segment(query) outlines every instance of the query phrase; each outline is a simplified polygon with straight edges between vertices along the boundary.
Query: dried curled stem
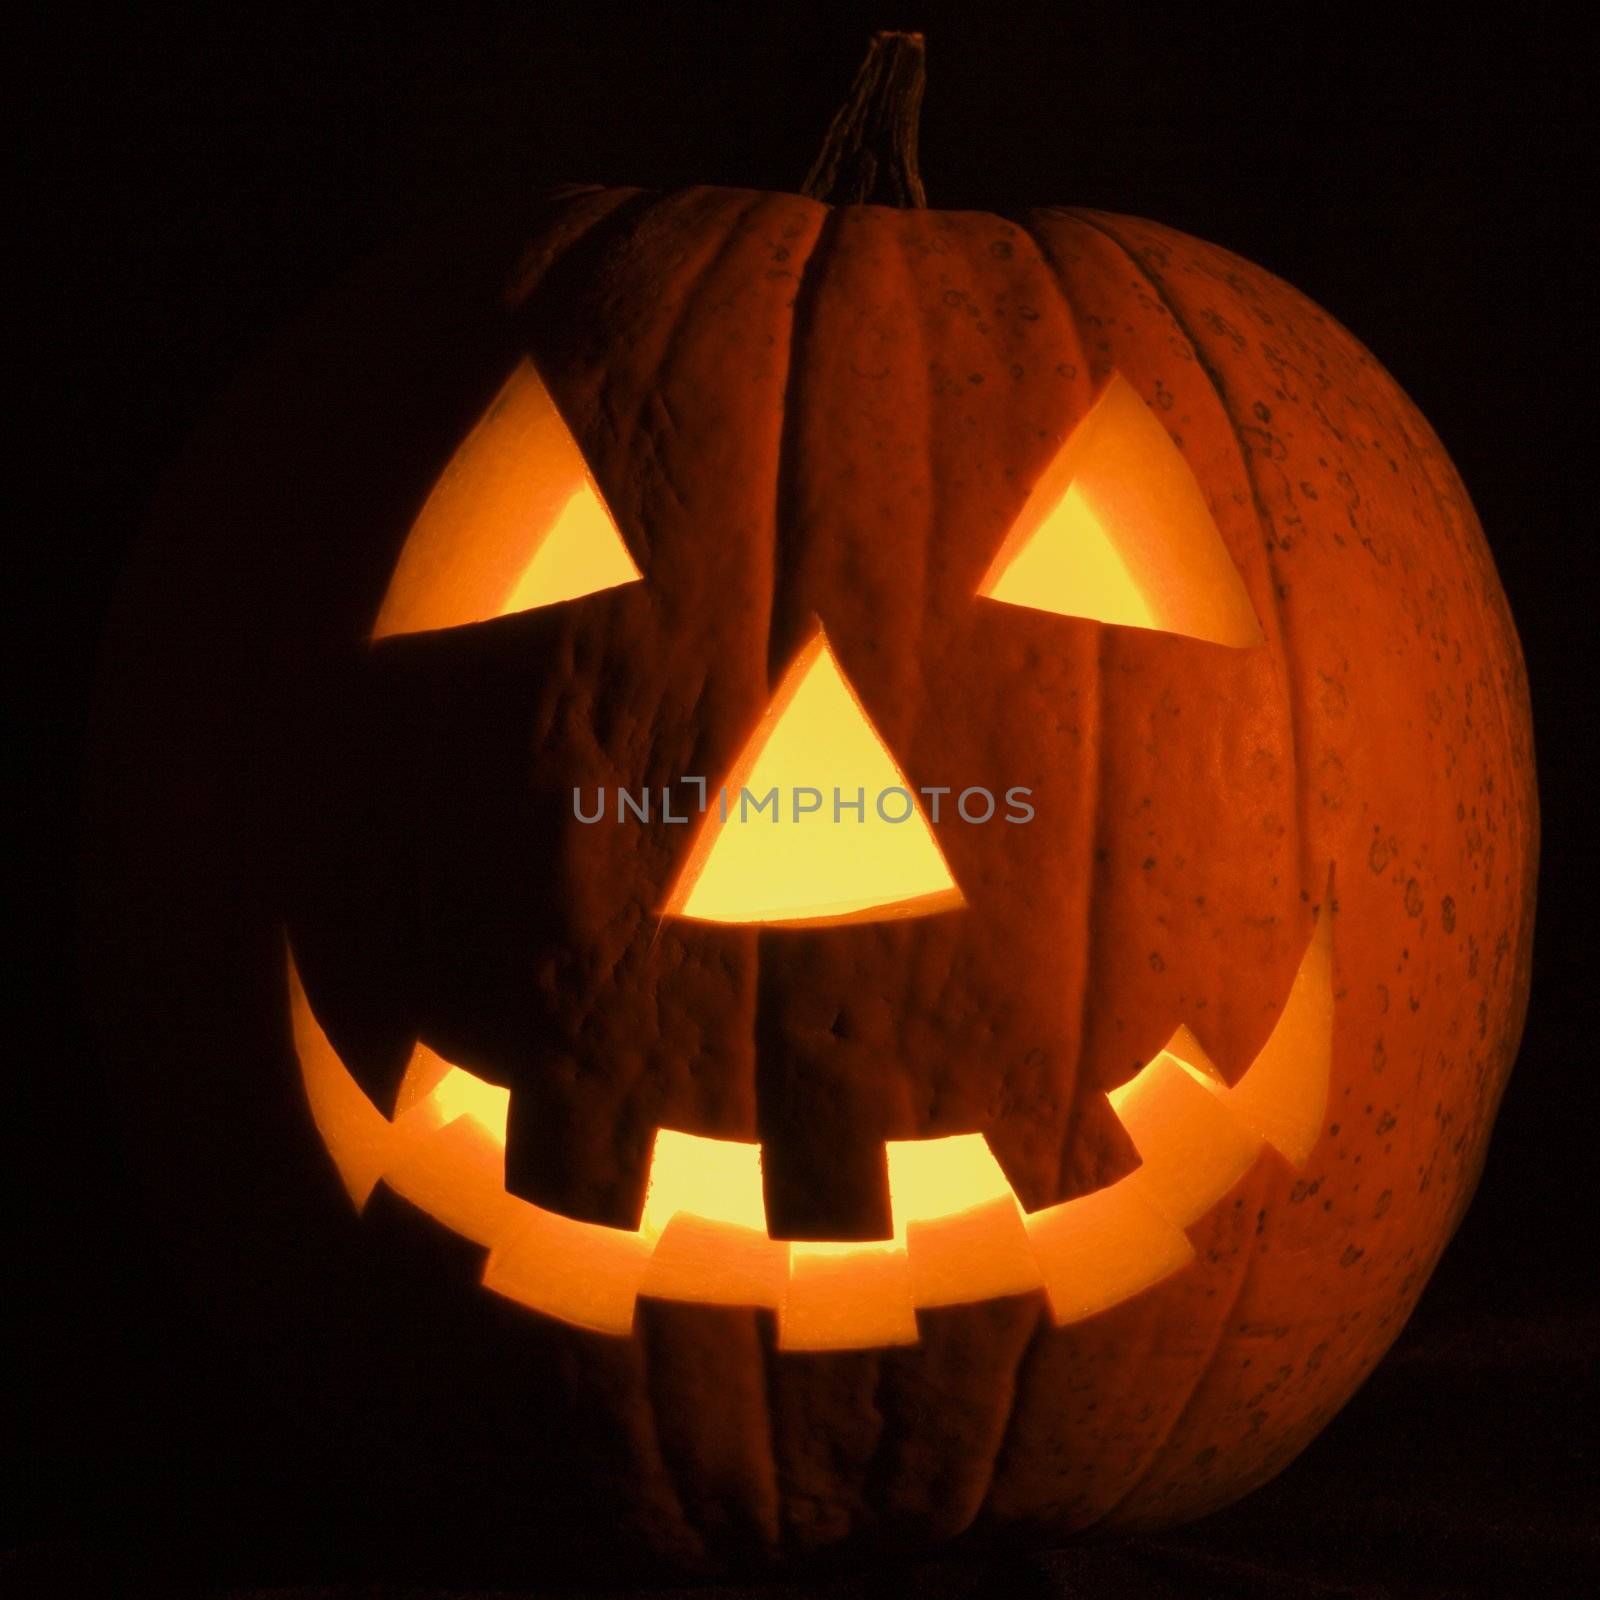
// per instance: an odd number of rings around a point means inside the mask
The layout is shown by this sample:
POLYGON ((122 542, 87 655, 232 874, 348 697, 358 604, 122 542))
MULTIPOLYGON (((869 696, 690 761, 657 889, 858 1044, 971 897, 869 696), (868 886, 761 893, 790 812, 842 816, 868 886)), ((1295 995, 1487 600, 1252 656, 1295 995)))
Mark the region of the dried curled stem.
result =
POLYGON ((822 148, 801 188, 804 195, 832 204, 877 204, 922 208, 927 202, 917 163, 918 126, 926 74, 923 36, 919 33, 876 32, 846 100, 833 119, 822 148))

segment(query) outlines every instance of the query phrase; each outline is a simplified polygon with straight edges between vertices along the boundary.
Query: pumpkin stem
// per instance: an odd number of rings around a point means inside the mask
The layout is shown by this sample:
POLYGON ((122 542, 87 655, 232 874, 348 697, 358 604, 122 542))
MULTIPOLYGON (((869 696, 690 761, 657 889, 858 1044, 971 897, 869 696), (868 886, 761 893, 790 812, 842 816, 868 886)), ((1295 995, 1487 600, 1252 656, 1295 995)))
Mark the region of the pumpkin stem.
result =
POLYGON ((821 150, 800 188, 803 195, 832 204, 876 203, 922 209, 927 203, 917 161, 918 124, 926 77, 923 34, 879 30, 874 36, 847 98, 834 117, 821 150))

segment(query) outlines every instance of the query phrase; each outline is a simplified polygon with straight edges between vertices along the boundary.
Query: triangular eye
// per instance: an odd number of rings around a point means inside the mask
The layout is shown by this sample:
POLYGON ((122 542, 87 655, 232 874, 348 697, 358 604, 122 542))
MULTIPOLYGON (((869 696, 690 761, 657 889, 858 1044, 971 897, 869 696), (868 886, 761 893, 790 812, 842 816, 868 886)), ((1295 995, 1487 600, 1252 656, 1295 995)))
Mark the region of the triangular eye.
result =
POLYGON ((1111 624, 1157 630, 1235 646, 1257 645, 1263 637, 1241 578, 1225 547, 1192 472, 1162 425, 1121 374, 1116 374, 1042 475, 979 588, 978 595, 1009 604, 1111 624))
POLYGON ((373 638, 459 626, 569 600, 640 579, 639 572, 569 430, 532 362, 524 358, 458 449, 430 493, 406 540, 374 628, 373 638))

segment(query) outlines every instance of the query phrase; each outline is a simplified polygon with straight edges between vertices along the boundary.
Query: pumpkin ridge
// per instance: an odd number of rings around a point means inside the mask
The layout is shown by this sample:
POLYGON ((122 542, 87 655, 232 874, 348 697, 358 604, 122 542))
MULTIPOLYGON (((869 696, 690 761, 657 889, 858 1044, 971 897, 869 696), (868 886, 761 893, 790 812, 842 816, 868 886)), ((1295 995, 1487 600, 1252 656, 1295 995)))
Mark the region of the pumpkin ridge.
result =
MULTIPOLYGON (((630 1458, 636 1469, 655 1478, 665 1492, 680 1540, 686 1538, 695 1550, 694 1560, 704 1562, 706 1554, 706 1539, 703 1531, 690 1515, 684 1494, 664 1443, 657 1405, 658 1384, 652 1368, 652 1340, 636 1333, 627 1341, 636 1354, 637 1368, 636 1396, 642 1437, 637 1438, 637 1447, 630 1450, 630 1458), (640 1458, 648 1451, 647 1459, 640 1458)), ((637 1496, 640 1506, 649 1504, 646 1493, 637 1496)))
MULTIPOLYGON (((1099 941, 1096 935, 1097 876, 1093 871, 1093 854, 1100 849, 1104 823, 1100 779, 1103 762, 1102 733, 1105 713, 1104 628, 1095 635, 1093 690, 1093 734, 1086 779, 1095 799, 1086 843, 1091 856, 1081 938, 1083 971, 1079 990, 1076 1056, 1071 1065, 1071 1082, 1063 1086, 1070 1109, 1063 1120, 1050 1203, 1077 1197, 1068 1190, 1072 1167, 1067 1153, 1079 1144, 1084 1128, 1086 1098, 1081 1089, 1089 1009, 1099 941)), ((1032 245, 1071 328, 1080 361, 1086 360, 1085 342, 1078 308, 1068 289, 1067 278, 1048 242, 1034 229, 1026 212, 1002 218, 1019 229, 1032 245)), ((1098 1108, 1087 1115, 1104 1122, 1098 1108)), ((1103 1099, 1097 1088, 1088 1092, 1103 1099)))
MULTIPOLYGON (((657 377, 669 367, 708 281, 725 260, 747 217, 759 207, 764 196, 759 194, 729 219, 726 212, 713 211, 709 203, 741 192, 703 184, 690 188, 656 193, 653 197, 658 203, 640 211, 633 232, 657 214, 676 210, 681 216, 674 218, 685 233, 691 220, 701 228, 718 227, 722 234, 709 249, 704 250, 692 268, 692 276, 682 292, 670 325, 663 331, 654 363, 657 377), (701 209, 691 212, 689 207, 696 202, 701 209)), ((650 440, 649 430, 641 425, 642 414, 653 392, 644 390, 624 426, 622 420, 612 417, 609 399, 603 410, 618 434, 625 432, 650 440)), ((649 583, 648 561, 652 551, 647 541, 644 562, 637 562, 645 582, 649 583)), ((632 242, 632 234, 609 243, 622 246, 632 242)), ((641 525, 637 531, 649 541, 650 529, 641 525)), ((667 487, 677 497, 677 487, 668 480, 667 487)), ((651 440, 651 453, 659 457, 659 451, 651 440)))
MULTIPOLYGON (((1095 860, 1103 849, 1102 840, 1106 824, 1101 779, 1104 762, 1103 731, 1106 711, 1104 629, 1096 636, 1092 692, 1093 733, 1090 741, 1087 782, 1094 795, 1087 844, 1090 854, 1082 933, 1082 967, 1076 1036, 1077 1053, 1072 1065, 1069 1115, 1064 1119, 1063 1136, 1059 1147, 1055 1199, 1070 1198, 1063 1193, 1063 1176, 1071 1171, 1067 1153, 1078 1143, 1084 1124, 1085 1086, 1083 1082, 1091 993, 1096 984, 1099 916, 1097 912, 1101 875, 1095 871, 1095 860)), ((1087 1093, 1104 1099, 1097 1087, 1089 1084, 1087 1093)))
MULTIPOLYGON (((912 613, 919 619, 913 639, 914 659, 920 664, 926 661, 925 643, 928 588, 928 551, 933 541, 926 539, 913 542, 917 602, 912 613)), ((928 705, 926 666, 921 666, 912 677, 915 699, 905 712, 905 748, 908 752, 918 745, 917 733, 928 705)), ((925 387, 922 417, 923 469, 925 480, 931 485, 937 483, 937 464, 929 389, 925 387)), ((925 315, 914 320, 919 341, 913 357, 916 370, 932 370, 930 357, 932 346, 925 315)), ((912 276, 905 249, 904 229, 898 240, 900 261, 908 279, 912 276)), ((901 570, 907 577, 906 590, 911 588, 910 560, 901 570)), ((936 494, 929 497, 930 508, 938 505, 939 498, 936 494)), ((936 522, 936 513, 930 510, 930 531, 936 522)))
MULTIPOLYGON (((785 1550, 785 1493, 773 1423, 776 1412, 774 1393, 780 1356, 760 1331, 761 1312, 752 1308, 746 1313, 755 1324, 753 1343, 760 1366, 759 1387, 767 1402, 759 1418, 765 1436, 755 1453, 768 1468, 768 1488, 776 1513, 775 1537, 779 1551, 785 1550)), ((790 413, 788 399, 792 382, 801 304, 811 266, 835 210, 827 206, 806 257, 796 267, 797 284, 785 347, 788 365, 783 384, 785 408, 778 439, 775 478, 782 484, 790 413)), ((756 192, 753 201, 730 222, 726 235, 707 261, 696 283, 685 296, 678 328, 686 326, 707 282, 727 257, 752 218, 771 205, 774 209, 793 202, 795 196, 756 192)), ((686 1525, 703 1544, 708 1536, 688 1511, 665 1451, 660 1459, 686 1525)), ((782 538, 781 509, 774 514, 772 580, 769 586, 768 639, 770 664, 770 616, 777 583, 776 552, 782 538)), ((750 1008, 751 1035, 748 1059, 752 1077, 757 1071, 759 1008, 750 1008)), ((751 982, 759 993, 762 940, 758 930, 753 941, 751 982)), ((663 346, 659 367, 664 370, 670 362, 676 336, 676 329, 663 346)), ((660 1427, 655 1415, 656 1387, 648 1386, 653 1426, 660 1427)), ((781 497, 775 496, 775 504, 781 508, 781 497)))
POLYGON ((761 1390, 764 1402, 762 1410, 763 1436, 761 1454, 771 1477, 777 1511, 774 1548, 780 1559, 787 1557, 792 1548, 788 1533, 788 1492, 778 1442, 777 1421, 781 1414, 779 1406, 779 1356, 773 1340, 762 1325, 762 1313, 753 1308, 747 1313, 755 1324, 756 1345, 761 1363, 761 1390))
POLYGON ((538 235, 555 226, 560 218, 586 205, 601 206, 576 231, 548 252, 535 272, 530 261, 532 249, 524 249, 503 292, 506 307, 514 315, 538 290, 547 275, 570 257, 573 251, 591 245, 597 233, 609 226, 624 227, 629 213, 640 209, 656 196, 650 191, 631 187, 585 186, 556 190, 543 197, 544 208, 532 230, 538 235))
POLYGON ((1031 241, 1068 316, 1080 364, 1088 369, 1088 345, 1078 304, 1073 295, 1069 275, 1063 268, 1046 236, 1036 227, 1031 219, 1038 207, 1006 216, 1031 241))
MULTIPOLYGON (((701 1564, 709 1566, 706 1552, 731 1543, 740 1549, 742 1560, 757 1551, 764 1560, 780 1555, 782 1502, 771 1438, 771 1404, 765 1362, 753 1376, 763 1403, 754 1407, 733 1406, 713 1420, 711 1432, 723 1438, 713 1443, 710 1455, 748 1417, 762 1430, 760 1440, 741 1452, 759 1481, 741 1480, 737 1494, 695 1492, 695 1477, 703 1470, 707 1437, 701 1421, 721 1396, 705 1395, 699 1382, 713 1373, 724 1374, 752 1345, 760 1358, 764 1342, 756 1309, 748 1307, 705 1308, 663 1301, 639 1302, 635 1336, 644 1353, 644 1392, 659 1445, 660 1466, 671 1487, 685 1528, 699 1547, 701 1564), (685 1390, 712 1401, 712 1406, 682 1406, 685 1390), (662 1430, 661 1410, 674 1411, 678 1428, 662 1430), (679 1481, 688 1478, 688 1493, 679 1481)), ((745 1380, 735 1377, 726 1386, 737 1392, 745 1380)))
POLYGON ((983 1488, 961 1533, 965 1534, 981 1526, 991 1512, 993 1490, 1005 1452, 1011 1439, 1023 1388, 1023 1375, 1036 1348, 1051 1331, 1052 1324, 1042 1292, 1037 1298, 1034 1323, 1027 1337, 1019 1342, 1014 1360, 1009 1365, 1004 1415, 995 1434, 991 1448, 986 1454, 983 1488))
POLYGON ((857 1520, 855 1532, 866 1531, 876 1521, 882 1520, 879 1510, 885 1498, 883 1491, 892 1484, 892 1462, 889 1457, 889 1409, 886 1403, 886 1381, 889 1376, 884 1355, 874 1350, 865 1356, 871 1367, 871 1410, 874 1432, 872 1447, 860 1464, 857 1488, 860 1507, 866 1513, 857 1520))
MULTIPOLYGON (((1097 904, 1100 875, 1093 871, 1093 855, 1103 848, 1104 817, 1101 778, 1104 763, 1103 734, 1105 711, 1105 629, 1101 626, 1095 636, 1093 695, 1093 733, 1087 777, 1094 799, 1087 845, 1091 855, 1082 931, 1083 971, 1079 994, 1076 1057, 1073 1063, 1069 1099, 1071 1108, 1063 1123, 1052 1202, 1076 1197, 1067 1192, 1066 1181, 1070 1174, 1069 1151, 1079 1145, 1084 1128, 1086 1099, 1081 1087, 1090 1008, 1100 942, 1097 936, 1097 904)), ((1047 240, 1035 230, 1024 212, 1014 222, 1032 243, 1066 314, 1081 353, 1085 345, 1078 310, 1067 287, 1067 277, 1047 240)), ((1099 1089, 1091 1087, 1089 1093, 1104 1099, 1099 1089)), ((1087 1114, 1104 1120, 1096 1111, 1087 1114)))
POLYGON ((1283 609, 1283 592, 1273 543, 1274 521, 1261 496, 1252 458, 1229 400, 1225 381, 1161 282, 1118 234, 1102 220, 1107 214, 1072 207, 1069 214, 1106 238, 1125 256, 1131 268, 1146 283, 1188 345, 1214 393, 1238 449, 1243 475, 1251 490, 1269 581, 1268 585, 1279 648, 1284 665, 1284 711, 1289 723, 1291 762, 1288 784, 1295 797, 1296 849, 1302 902, 1311 894, 1317 866, 1311 859, 1311 830, 1306 813, 1310 798, 1299 780, 1305 769, 1302 746, 1304 727, 1297 691, 1302 681, 1283 609))
MULTIPOLYGON (((815 601, 803 598, 803 584, 819 554, 826 554, 832 528, 817 523, 815 497, 820 458, 833 434, 834 412, 822 375, 829 352, 817 333, 841 305, 850 309, 846 293, 863 239, 876 243, 882 207, 825 207, 813 246, 801 266, 790 325, 775 491, 774 545, 766 623, 767 690, 774 693, 795 656, 823 620, 815 601), (824 444, 819 450, 819 421, 824 444)), ((833 1193, 841 1170, 853 1170, 867 1186, 883 1166, 882 1141, 848 1139, 815 1087, 800 1084, 770 1038, 762 1049, 763 1029, 775 1026, 772 995, 784 993, 784 974, 806 932, 758 932, 756 966, 757 1120, 766 1154, 765 1190, 777 1232, 791 1229, 794 1173, 809 1163, 823 1193, 833 1193), (806 1127, 794 1112, 795 1094, 806 1097, 813 1126, 806 1127), (774 1108, 785 1106, 779 1124, 773 1121, 774 1108), (833 1116, 826 1129, 818 1118, 833 1116)), ((900 748, 894 731, 883 726, 874 707, 869 713, 892 751, 900 748)), ((852 676, 841 653, 841 670, 852 676)), ((821 930, 830 939, 840 930, 821 930)), ((837 654, 840 642, 829 633, 837 654)))
MULTIPOLYGON (((754 1385, 765 1398, 756 1420, 764 1436, 753 1446, 754 1463, 765 1466, 765 1495, 776 1508, 776 1529, 762 1529, 765 1549, 780 1556, 794 1547, 788 1529, 790 1496, 774 1419, 783 1414, 778 1395, 782 1385, 781 1359, 761 1329, 762 1313, 753 1309, 746 1312, 753 1324, 754 1359, 761 1364, 754 1385)), ((702 265, 696 281, 683 296, 677 328, 663 342, 656 370, 663 373, 670 367, 678 341, 678 330, 690 326, 718 267, 765 209, 781 210, 797 204, 795 195, 754 192, 752 200, 730 220, 723 238, 702 265)), ((651 1348, 657 1341, 647 1339, 643 1385, 660 1471, 672 1494, 675 1511, 685 1528, 703 1549, 712 1536, 692 1513, 678 1482, 679 1471, 692 1471, 692 1461, 686 1460, 675 1470, 670 1453, 660 1443, 659 1400, 671 1392, 670 1384, 656 1382, 652 1375, 651 1348)), ((782 341, 789 367, 782 383, 786 399, 775 465, 775 480, 781 485, 789 452, 784 449, 791 413, 787 398, 792 389, 797 330, 805 297, 810 265, 835 214, 834 208, 822 207, 821 223, 803 260, 796 265, 797 284, 787 340, 782 341)), ((778 582, 776 552, 781 548, 783 524, 781 514, 775 514, 773 529, 773 569, 768 587, 768 617, 778 582)), ((679 1339, 692 1343, 702 1338, 699 1329, 685 1328, 681 1333, 663 1326, 659 1331, 662 1342, 679 1339)), ((753 1073, 757 1058, 755 1031, 759 1017, 752 1007, 748 1060, 753 1073)), ((752 983, 760 985, 761 942, 758 935, 754 938, 752 983)), ((754 1503, 764 1498, 760 1494, 747 1497, 754 1503)), ((781 493, 773 498, 781 507, 781 493)))
POLYGON ((1050 1320, 1041 1300, 1033 1331, 1022 1344, 1012 1371, 1010 1393, 1005 1420, 994 1447, 989 1465, 983 1498, 971 1526, 978 1527, 998 1515, 995 1504, 996 1485, 1004 1483, 1004 1470, 1008 1465, 1013 1451, 1022 1448, 1014 1439, 1022 1410, 1021 1401, 1033 1382, 1032 1374, 1040 1361, 1051 1329, 1050 1320))
MULTIPOLYGON (((1215 1322, 1206 1356, 1193 1364, 1185 1377, 1186 1390, 1182 1402, 1173 1408, 1165 1424, 1152 1439, 1138 1468, 1113 1501, 1086 1524, 1086 1528, 1116 1524, 1116 1514, 1132 1501, 1161 1467, 1170 1440, 1177 1434, 1194 1407, 1219 1356, 1228 1328, 1243 1298, 1258 1258, 1253 1249, 1247 1247, 1238 1252, 1240 1265, 1236 1278, 1215 1322)), ((1265 1154, 1259 1153, 1246 1184, 1254 1184, 1265 1154)))
MULTIPOLYGON (((656 368, 658 374, 665 372, 671 364, 679 342, 701 308, 701 302, 707 284, 724 264, 746 230, 746 224, 773 197, 760 191, 743 191, 751 196, 750 202, 726 220, 723 236, 701 261, 691 282, 683 294, 673 326, 668 330, 661 345, 656 368)), ((734 193, 714 186, 699 186, 693 189, 670 192, 663 199, 681 199, 689 195, 700 196, 734 193)), ((679 496, 678 488, 668 478, 666 486, 675 498, 679 496)), ((631 421, 632 431, 641 432, 637 412, 631 421)), ((674 421, 667 412, 669 424, 674 421)))
MULTIPOLYGON (((785 366, 781 387, 782 401, 774 466, 772 533, 764 625, 767 691, 770 696, 788 664, 774 659, 774 621, 786 552, 794 545, 789 529, 796 494, 795 479, 799 454, 796 435, 801 408, 798 400, 802 368, 802 355, 819 296, 825 264, 834 250, 843 209, 811 201, 822 209, 809 249, 794 268, 795 288, 789 307, 788 336, 783 345, 785 366)), ((758 928, 753 933, 751 986, 756 999, 750 1011, 749 1055, 755 1116, 760 1125, 760 1053, 763 934, 758 928)), ((772 1369, 778 1361, 764 1340, 760 1343, 767 1367, 769 1393, 777 1378, 772 1369)), ((775 1439, 772 1446, 779 1497, 784 1495, 776 1464, 778 1451, 775 1439)), ((781 200, 806 202, 805 197, 782 195, 781 200)))
POLYGON ((769 694, 775 688, 787 663, 774 659, 773 619, 777 611, 779 584, 793 540, 789 530, 797 494, 798 452, 796 434, 799 425, 804 345, 811 332, 827 263, 836 250, 845 208, 824 205, 820 226, 804 259, 796 265, 796 285, 792 303, 783 387, 783 407, 778 443, 774 489, 773 543, 765 629, 769 694))
MULTIPOLYGON (((650 1338, 636 1301, 634 1311, 634 1325, 627 1342, 637 1350, 639 1412, 648 1437, 641 1441, 649 1451, 648 1468, 661 1482, 680 1530, 698 1547, 697 1556, 703 1560, 705 1543, 704 1534, 690 1513, 685 1494, 666 1447, 657 1397, 664 1386, 653 1354, 654 1340, 650 1338)), ((639 1462, 640 1469, 646 1469, 646 1463, 639 1462)))

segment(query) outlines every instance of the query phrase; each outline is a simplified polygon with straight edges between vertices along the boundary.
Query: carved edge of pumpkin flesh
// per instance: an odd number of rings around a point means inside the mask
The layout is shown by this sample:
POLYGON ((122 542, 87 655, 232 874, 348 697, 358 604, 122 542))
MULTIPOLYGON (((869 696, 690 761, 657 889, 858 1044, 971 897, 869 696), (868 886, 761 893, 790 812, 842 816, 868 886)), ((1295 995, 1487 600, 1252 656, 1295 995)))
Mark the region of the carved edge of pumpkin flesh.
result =
POLYGON ((955 1206, 909 1204, 896 1211, 892 1238, 835 1244, 772 1239, 760 1214, 760 1146, 663 1129, 657 1135, 643 1215, 634 1230, 579 1221, 523 1201, 504 1187, 504 1133, 510 1092, 464 1071, 417 1044, 391 1120, 359 1088, 312 1012, 291 949, 285 951, 293 1038, 314 1121, 357 1210, 380 1182, 454 1231, 489 1250, 482 1283, 531 1310, 602 1334, 628 1335, 639 1298, 770 1309, 776 1315, 779 1350, 867 1349, 918 1343, 917 1311, 1042 1291, 1056 1326, 1079 1322, 1154 1287, 1195 1259, 1188 1233, 1272 1151, 1296 1169, 1304 1167, 1322 1134, 1331 1079, 1333 1020, 1331 872, 1329 888, 1274 1028, 1247 1070, 1231 1088, 1184 1025, 1140 1072, 1106 1096, 1141 1157, 1139 1168, 1099 1190, 1026 1213, 980 1133, 887 1143, 890 1169, 914 1180, 920 1165, 939 1159, 959 1164, 963 1195, 955 1206), (685 1177, 721 1165, 738 1205, 678 1203, 672 1191, 685 1177))

